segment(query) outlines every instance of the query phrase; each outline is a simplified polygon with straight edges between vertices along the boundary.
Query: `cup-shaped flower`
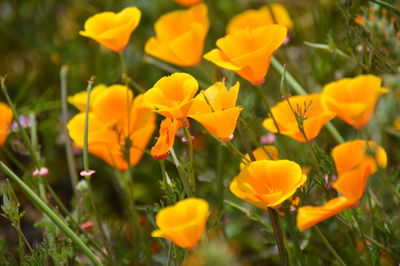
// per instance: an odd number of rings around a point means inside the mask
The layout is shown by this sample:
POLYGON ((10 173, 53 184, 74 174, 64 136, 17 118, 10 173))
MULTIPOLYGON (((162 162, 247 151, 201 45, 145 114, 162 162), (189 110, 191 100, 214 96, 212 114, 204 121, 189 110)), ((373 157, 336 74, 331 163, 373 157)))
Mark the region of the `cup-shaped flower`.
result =
MULTIPOLYGON (((279 153, 276 147, 272 145, 264 145, 264 146, 256 148, 256 149, 252 151, 253 155, 257 161, 260 160, 278 160, 279 158, 279 153)), ((251 162, 251 158, 249 154, 247 153, 241 163, 240 166, 241 169, 246 166, 247 162, 251 162)))
POLYGON ((188 115, 200 123, 213 135, 223 140, 230 140, 236 126, 237 120, 242 109, 241 107, 235 107, 240 85, 238 81, 228 92, 224 82, 217 82, 195 97, 188 115))
POLYGON ((259 208, 266 209, 269 207, 277 207, 284 201, 292 196, 301 185, 303 185, 307 178, 306 176, 302 174, 301 168, 296 162, 285 160, 278 160, 274 161, 270 160, 262 160, 258 161, 254 161, 250 163, 242 169, 238 176, 234 178, 230 185, 230 189, 233 194, 259 208))
POLYGON ((0 103, 0 146, 2 146, 6 140, 9 131, 9 127, 12 121, 13 115, 11 108, 6 104, 1 102, 0 103))
POLYGON ((155 83, 155 85, 144 94, 145 100, 154 108, 156 112, 166 117, 173 119, 182 119, 186 118, 193 101, 193 98, 198 89, 198 84, 195 78, 188 74, 184 73, 175 73, 173 74, 162 78, 155 83))
MULTIPOLYGON (((300 130, 296 116, 300 116, 303 121, 303 128, 306 136, 309 141, 313 140, 319 133, 321 129, 327 122, 335 117, 335 113, 328 110, 322 103, 320 94, 311 94, 306 96, 294 96, 289 98, 290 106, 286 99, 280 102, 271 108, 271 111, 277 123, 280 130, 280 133, 290 137, 300 142, 305 142, 305 138, 300 130)), ((263 125, 269 131, 276 133, 277 129, 272 118, 268 118, 264 120, 263 125)))
POLYGON ((201 0, 172 0, 175 2, 185 7, 189 7, 197 4, 203 1, 201 0))
POLYGON ((152 237, 162 237, 170 240, 180 247, 185 248, 194 248, 204 232, 209 214, 209 208, 208 204, 205 200, 197 198, 189 198, 180 201, 174 205, 161 209, 156 216, 156 223, 159 229, 152 232, 152 237))
POLYGON ((329 109, 336 113, 339 118, 358 129, 364 128, 372 117, 376 103, 379 97, 388 92, 388 90, 381 86, 382 81, 381 78, 373 75, 360 75, 354 78, 345 78, 338 81, 332 82, 324 86, 322 93, 322 99, 329 109))
MULTIPOLYGON (((131 165, 137 164, 143 155, 143 151, 146 147, 155 129, 155 116, 150 107, 143 101, 143 95, 139 95, 133 99, 133 94, 126 86, 118 85, 113 85, 105 88, 96 95, 90 105, 88 137, 88 148, 90 153, 104 160, 109 164, 124 172, 128 167, 128 158, 131 165)), ((85 112, 80 112, 71 119, 67 125, 70 136, 77 147, 83 148, 85 116, 85 112)))
POLYGON ((169 154, 169 152, 172 148, 174 144, 176 132, 182 125, 182 122, 178 120, 174 120, 169 118, 166 118, 161 122, 159 132, 159 136, 156 143, 152 148, 151 151, 151 155, 154 159, 158 160, 165 159, 169 154))
POLYGON ((268 71, 272 54, 278 49, 285 39, 287 32, 287 28, 280 25, 269 25, 253 29, 245 28, 246 29, 236 31, 222 38, 218 39, 216 44, 218 48, 211 51, 204 55, 204 58, 223 68, 224 68, 234 71, 239 75, 253 84, 258 85, 262 84, 268 71))
POLYGON ((84 31, 79 32, 81 35, 92 39, 96 41, 105 47, 116 52, 122 51, 128 43, 132 32, 134 31, 139 23, 141 16, 141 11, 136 7, 127 7, 118 13, 110 12, 103 12, 95 15, 86 20, 84 27, 84 31))
POLYGON ((240 13, 233 17, 229 22, 227 26, 227 33, 230 34, 236 31, 247 28, 252 29, 273 24, 278 24, 283 26, 287 28, 293 28, 293 23, 287 10, 282 4, 276 3, 272 3, 271 5, 262 7, 259 9, 250 9, 240 13))
POLYGON ((333 157, 339 176, 333 186, 341 196, 332 199, 322 206, 305 206, 299 208, 297 219, 297 226, 301 232, 324 220, 335 215, 348 208, 357 204, 363 194, 365 186, 370 175, 376 171, 378 166, 385 167, 387 160, 386 154, 382 147, 371 141, 367 142, 363 140, 356 140, 341 144, 335 147, 333 151, 333 157))
POLYGON ((150 55, 170 63, 182 66, 193 66, 200 63, 203 50, 204 42, 206 36, 209 28, 209 21, 207 15, 208 10, 206 4, 199 4, 187 10, 179 10, 168 13, 160 17, 158 21, 155 24, 155 32, 156 36, 149 39, 145 46, 145 52, 150 55))

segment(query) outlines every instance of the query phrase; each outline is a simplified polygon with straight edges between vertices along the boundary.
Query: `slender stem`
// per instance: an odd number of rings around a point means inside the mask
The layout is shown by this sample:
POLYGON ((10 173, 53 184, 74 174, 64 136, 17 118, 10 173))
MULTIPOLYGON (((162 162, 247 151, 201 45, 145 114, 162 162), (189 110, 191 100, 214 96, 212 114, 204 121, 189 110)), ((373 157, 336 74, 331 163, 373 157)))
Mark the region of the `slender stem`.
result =
POLYGON ((146 90, 133 80, 128 74, 127 67, 124 56, 122 51, 118 53, 119 55, 122 67, 122 80, 128 88, 130 83, 139 93, 144 93, 146 90))
POLYGON ((14 226, 14 227, 18 233, 19 239, 23 240, 23 241, 27 247, 29 251, 32 254, 30 255, 34 255, 34 251, 22 231, 19 224, 16 226, 14 226))
POLYGON ((288 256, 283 237, 283 235, 280 224, 279 219, 279 215, 278 217, 277 211, 271 208, 268 208, 268 211, 272 226, 273 226, 274 235, 277 243, 280 259, 282 265, 289 265, 288 256))
POLYGON ((193 156, 194 158, 193 150, 193 146, 192 137, 188 127, 184 123, 184 131, 187 139, 189 151, 189 166, 187 174, 189 176, 193 194, 195 194, 196 189, 195 176, 193 166, 193 156))
POLYGON ((175 154, 174 149, 171 149, 170 152, 173 159, 173 161, 176 167, 185 191, 187 196, 190 197, 194 196, 193 195, 192 190, 191 192, 190 184, 189 184, 187 179, 184 174, 184 172, 180 163, 175 154))
POLYGON ((68 218, 79 232, 87 237, 88 241, 92 244, 94 248, 101 253, 104 258, 108 257, 107 256, 102 250, 100 246, 82 229, 69 212, 64 205, 50 185, 46 180, 45 183, 47 189, 54 200, 55 202, 61 210, 68 218))
POLYGON ((170 241, 168 249, 168 251, 167 264, 165 265, 170 266, 172 254, 172 249, 173 245, 172 241, 170 241))
MULTIPOLYGON (((306 95, 308 94, 292 75, 288 72, 282 64, 274 57, 271 58, 271 63, 274 68, 281 74, 285 73, 286 79, 293 89, 300 95, 306 95)), ((325 124, 325 125, 330 133, 335 139, 339 144, 344 142, 343 138, 331 122, 329 122, 325 124)))
POLYGON ((100 235, 102 239, 102 241, 107 251, 107 254, 111 261, 115 263, 114 257, 111 246, 100 221, 100 220, 95 202, 94 201, 93 192, 91 184, 91 180, 90 177, 87 177, 87 181, 89 190, 89 196, 91 205, 95 219, 97 225, 99 229, 100 235))
POLYGON ((94 254, 78 236, 59 218, 57 214, 52 211, 36 194, 30 187, 25 184, 18 176, 2 162, 0 160, 0 169, 21 187, 21 188, 36 206, 48 216, 67 236, 82 250, 95 265, 103 265, 96 257, 94 254))
POLYGON ((342 266, 346 266, 347 265, 342 259, 336 251, 329 242, 317 225, 313 227, 315 228, 315 229, 325 244, 337 260, 342 266))
POLYGON ((89 81, 88 80, 87 93, 86 108, 85 115, 84 134, 84 146, 83 155, 84 169, 87 173, 90 170, 89 165, 88 143, 89 125, 89 121, 90 101, 90 94, 94 78, 93 75, 89 81))
POLYGON ((76 165, 73 154, 72 149, 72 144, 68 132, 66 125, 68 117, 67 93, 68 89, 67 84, 67 79, 68 67, 64 65, 60 70, 61 90, 61 98, 62 116, 62 120, 63 132, 65 140, 64 144, 66 153, 68 169, 74 194, 76 194, 76 186, 78 182, 79 178, 78 178, 76 165))
POLYGON ((165 165, 165 160, 159 160, 160 165, 163 179, 163 184, 165 189, 167 188, 168 184, 167 179, 167 175, 165 165))
POLYGON ((15 107, 14 106, 9 95, 7 91, 7 87, 5 85, 5 77, 1 76, 1 88, 8 104, 12 111, 14 118, 16 121, 18 125, 18 131, 22 140, 28 151, 37 169, 40 169, 42 165, 39 158, 38 158, 36 153, 33 148, 28 136, 19 119, 19 117, 15 107))
POLYGON ((286 221, 289 226, 288 225, 289 231, 289 233, 292 239, 295 252, 295 255, 299 262, 299 265, 307 265, 304 258, 303 254, 300 248, 300 242, 298 238, 297 232, 294 230, 295 226, 295 223, 294 218, 289 209, 290 208, 285 208, 285 212, 284 214, 286 221))

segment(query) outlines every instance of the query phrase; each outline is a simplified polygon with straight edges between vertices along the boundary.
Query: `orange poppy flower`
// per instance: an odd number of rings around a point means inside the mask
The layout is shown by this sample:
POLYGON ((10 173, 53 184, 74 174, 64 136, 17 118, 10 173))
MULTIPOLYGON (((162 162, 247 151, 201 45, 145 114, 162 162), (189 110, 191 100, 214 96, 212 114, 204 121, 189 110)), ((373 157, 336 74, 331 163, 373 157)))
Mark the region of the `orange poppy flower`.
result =
POLYGON ((203 1, 201 0, 172 0, 175 2, 185 7, 189 7, 197 4, 203 1))
POLYGON ((366 183, 370 175, 376 171, 378 165, 385 168, 387 159, 386 154, 382 147, 371 141, 367 143, 363 140, 357 140, 338 145, 333 151, 333 156, 339 177, 333 186, 342 196, 332 199, 322 206, 306 206, 299 208, 297 219, 297 226, 301 232, 324 220, 335 215, 348 208, 355 205, 362 197, 366 183), (371 152, 374 154, 369 154, 371 152))
POLYGON ((245 29, 236 31, 222 38, 218 39, 216 44, 218 48, 212 50, 205 55, 204 58, 223 68, 225 68, 236 72, 237 74, 255 85, 259 85, 263 83, 269 68, 271 56, 284 41, 287 33, 287 28, 280 25, 270 25, 252 29, 247 28, 245 29))
POLYGON ((236 31, 247 28, 252 29, 273 24, 278 24, 283 26, 287 28, 293 28, 293 23, 286 8, 282 4, 276 3, 272 3, 271 5, 262 7, 256 10, 252 9, 247 10, 233 17, 229 22, 227 26, 227 33, 230 34, 236 31))
POLYGON ((9 130, 9 125, 11 124, 13 116, 12 110, 11 109, 7 104, 0 102, 0 146, 2 146, 6 140, 9 130))
POLYGON ((205 200, 197 198, 190 198, 180 201, 174 205, 161 209, 156 216, 156 223, 159 228, 158 230, 152 232, 152 237, 162 237, 170 240, 180 247, 185 248, 194 248, 204 232, 209 214, 209 208, 208 204, 205 200))
POLYGON ((217 82, 195 97, 188 115, 200 123, 213 135, 223 140, 230 140, 236 126, 237 120, 242 109, 242 108, 235 106, 240 85, 238 81, 228 92, 224 82, 217 82))
POLYGON ((141 16, 141 11, 136 7, 127 7, 118 13, 110 12, 103 12, 95 15, 86 20, 84 27, 84 31, 79 31, 80 35, 90 38, 98 42, 105 47, 116 52, 122 51, 128 43, 132 32, 135 30, 139 23, 141 16))
POLYGON ((169 155, 169 152, 172 148, 174 144, 176 132, 182 125, 182 122, 178 120, 173 120, 169 118, 166 118, 161 122, 159 132, 159 137, 157 140, 156 144, 152 147, 151 151, 151 155, 153 158, 157 160, 164 159, 169 155))
POLYGON ((358 140, 354 140, 340 144, 333 149, 332 154, 338 174, 340 175, 348 171, 360 166, 362 164, 366 164, 370 169, 372 174, 376 172, 378 167, 385 168, 387 163, 387 156, 385 150, 379 145, 372 141, 358 140))
POLYGON ((345 78, 328 84, 324 87, 321 95, 323 101, 329 109, 336 113, 339 118, 358 129, 364 128, 371 118, 377 101, 380 96, 388 92, 387 88, 381 87, 382 78, 372 75, 360 75, 354 78, 345 78))
MULTIPOLYGON (((264 145, 266 146, 256 148, 256 149, 252 151, 253 154, 256 160, 278 160, 279 158, 279 153, 275 146, 271 145, 264 145)), ((247 158, 241 161, 240 168, 241 169, 246 166, 247 162, 251 161, 250 155, 246 153, 244 157, 247 158)))
POLYGON ((284 201, 292 196, 301 185, 303 185, 307 177, 303 175, 300 167, 296 162, 285 160, 278 160, 274 161, 270 160, 261 160, 259 161, 254 161, 250 163, 242 169, 238 176, 236 176, 230 185, 230 189, 233 194, 259 208, 266 209, 269 207, 277 207, 284 201))
POLYGON ((152 106, 153 106, 156 112, 166 117, 173 119, 182 119, 186 118, 193 101, 193 98, 198 89, 198 84, 195 78, 188 74, 184 73, 175 73, 173 74, 162 78, 150 89, 144 94, 146 101, 152 106))
MULTIPOLYGON (((335 117, 335 114, 327 109, 321 102, 321 96, 318 94, 312 94, 304 96, 293 96, 289 98, 290 103, 292 107, 298 114, 307 117, 303 124, 305 133, 309 141, 313 140, 319 133, 321 129, 327 122, 335 117), (297 109, 301 107, 301 111, 297 109)), ((280 102, 273 107, 271 109, 281 133, 294 139, 300 142, 305 142, 305 138, 298 128, 298 124, 295 115, 286 100, 280 102)), ((276 127, 272 118, 268 118, 264 120, 263 125, 269 131, 276 133, 277 131, 276 127)))
MULTIPOLYGON (((89 112, 88 147, 90 153, 104 160, 109 164, 123 171, 128 168, 127 157, 125 153, 129 152, 130 165, 136 165, 143 155, 143 151, 146 147, 155 129, 155 116, 150 107, 143 101, 143 95, 139 95, 133 99, 133 94, 127 87, 120 85, 113 85, 103 90, 96 95, 91 103, 91 111, 89 112), (131 144, 129 151, 125 151, 128 139, 131 144), (129 96, 129 108, 127 98, 129 96)), ((81 112, 73 117, 67 124, 70 136, 77 147, 83 148, 85 113, 81 112)), ((82 108, 81 101, 72 101, 76 104, 82 108)), ((71 99, 78 99, 82 93, 80 93, 71 99)))
POLYGON ((179 10, 168 13, 160 17, 158 21, 155 24, 155 30, 156 36, 149 39, 145 46, 145 52, 150 55, 170 63, 182 66, 193 66, 200 63, 203 50, 204 42, 206 36, 209 28, 209 21, 207 15, 208 10, 206 4, 199 4, 187 10, 179 10))

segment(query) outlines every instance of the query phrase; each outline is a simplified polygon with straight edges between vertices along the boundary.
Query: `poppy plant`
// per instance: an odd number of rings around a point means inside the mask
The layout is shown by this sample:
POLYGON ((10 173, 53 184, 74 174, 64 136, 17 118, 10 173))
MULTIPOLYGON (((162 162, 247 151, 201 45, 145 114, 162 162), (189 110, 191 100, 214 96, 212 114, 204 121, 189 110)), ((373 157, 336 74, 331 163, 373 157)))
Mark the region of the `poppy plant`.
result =
POLYGON ((243 108, 235 107, 240 85, 238 81, 228 92, 224 81, 222 82, 217 82, 195 97, 188 115, 200 123, 213 135, 223 140, 230 140, 235 129, 238 117, 243 108))
POLYGON ((209 21, 207 15, 208 10, 206 4, 199 4, 187 10, 179 10, 168 13, 160 17, 158 21, 155 24, 155 32, 156 36, 149 39, 145 45, 145 52, 150 55, 167 62, 181 66, 193 66, 200 63, 203 50, 204 42, 206 36, 209 28, 209 21))
POLYGON ((145 100, 154 108, 156 112, 166 117, 173 119, 186 119, 193 101, 193 98, 198 89, 198 84, 195 78, 188 74, 184 73, 175 73, 173 74, 162 78, 155 83, 155 85, 144 94, 145 100))
MULTIPOLYGON (((137 164, 143 155, 143 151, 146 147, 155 129, 155 116, 150 107, 144 102, 143 95, 139 95, 133 99, 133 94, 126 86, 120 85, 113 85, 99 92, 90 104, 88 136, 88 148, 90 153, 104 160, 109 164, 124 172, 128 167, 128 157, 131 165, 137 164)), ((71 119, 67 125, 70 136, 77 147, 83 148, 85 116, 85 112, 80 112, 71 119)), ((78 107, 82 107, 80 101, 77 101, 78 107)), ((79 95, 70 99, 78 99, 79 95)))
POLYGON ((386 167, 387 158, 385 152, 382 147, 371 141, 367 142, 363 140, 356 140, 341 144, 334 148, 333 153, 333 157, 339 176, 333 186, 341 196, 332 199, 322 206, 304 206, 299 208, 297 219, 297 226, 300 231, 304 231, 318 223, 337 214, 350 207, 357 205, 363 194, 365 186, 369 177, 377 170, 378 166, 382 167, 386 167))
POLYGON ((307 178, 303 173, 302 175, 301 167, 295 162, 287 160, 261 160, 257 161, 254 161, 242 168, 240 174, 233 179, 230 185, 230 189, 233 194, 259 208, 266 209, 269 207, 277 207, 284 201, 292 196, 300 186, 304 184, 307 178))
POLYGON ((13 115, 11 108, 6 104, 1 102, 0 103, 0 146, 2 146, 6 140, 9 131, 9 127, 12 121, 13 115))
POLYGON ((285 39, 287 32, 287 28, 280 25, 270 25, 251 29, 247 28, 236 31, 222 38, 218 39, 216 44, 218 48, 212 50, 203 56, 204 58, 223 68, 234 71, 240 76, 255 85, 260 85, 265 81, 265 77, 268 71, 272 54, 281 46, 285 39))
POLYGON ((381 96, 389 91, 381 85, 382 81, 381 78, 373 75, 360 75, 354 78, 345 78, 338 81, 332 82, 324 86, 321 96, 324 104, 326 104, 329 109, 336 113, 339 118, 358 129, 364 128, 372 117, 376 103, 380 96, 381 96))
MULTIPOLYGON (((288 136, 300 142, 305 142, 304 136, 300 130, 296 116, 301 116, 303 120, 303 126, 304 132, 309 141, 313 140, 319 133, 322 127, 329 121, 335 117, 335 113, 327 109, 321 102, 321 96, 318 94, 311 94, 304 96, 293 96, 286 100, 280 102, 271 108, 271 111, 280 130, 281 134, 288 136), (289 106, 288 100, 290 104, 289 106)), ((275 133, 278 131, 272 118, 268 118, 263 121, 263 126, 268 130, 275 133)))
POLYGON ((136 7, 127 7, 118 13, 110 12, 103 12, 95 15, 86 20, 84 27, 84 31, 79 31, 80 35, 93 39, 108 49, 118 52, 122 51, 128 43, 131 35, 138 25, 141 17, 141 11, 136 7))
POLYGON ((276 3, 272 3, 271 5, 262 7, 256 10, 252 9, 247 10, 233 17, 229 22, 227 26, 227 33, 230 34, 236 31, 247 28, 252 29, 273 24, 278 24, 283 26, 287 28, 293 28, 293 23, 287 10, 282 4, 276 3))
POLYGON ((197 244, 204 232, 209 214, 209 208, 208 204, 205 200, 197 198, 189 198, 180 201, 174 205, 161 209, 156 216, 156 223, 159 229, 152 232, 152 237, 162 237, 170 240, 180 247, 185 248, 194 248, 197 244))

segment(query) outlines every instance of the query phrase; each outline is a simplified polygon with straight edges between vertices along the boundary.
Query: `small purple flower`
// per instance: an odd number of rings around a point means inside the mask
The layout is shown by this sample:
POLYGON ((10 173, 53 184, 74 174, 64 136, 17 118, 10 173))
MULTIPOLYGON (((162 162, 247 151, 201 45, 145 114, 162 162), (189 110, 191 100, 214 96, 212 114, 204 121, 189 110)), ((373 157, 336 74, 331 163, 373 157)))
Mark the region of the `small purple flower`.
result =
POLYGON ((87 177, 89 177, 95 173, 95 170, 91 170, 85 171, 86 170, 80 172, 80 176, 87 177))
MULTIPOLYGON (((28 128, 32 126, 33 122, 27 117, 23 115, 19 115, 18 118, 18 119, 20 123, 23 128, 28 128)), ((18 123, 17 121, 14 121, 10 126, 11 131, 16 132, 18 132, 19 128, 18 123)))

